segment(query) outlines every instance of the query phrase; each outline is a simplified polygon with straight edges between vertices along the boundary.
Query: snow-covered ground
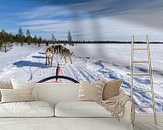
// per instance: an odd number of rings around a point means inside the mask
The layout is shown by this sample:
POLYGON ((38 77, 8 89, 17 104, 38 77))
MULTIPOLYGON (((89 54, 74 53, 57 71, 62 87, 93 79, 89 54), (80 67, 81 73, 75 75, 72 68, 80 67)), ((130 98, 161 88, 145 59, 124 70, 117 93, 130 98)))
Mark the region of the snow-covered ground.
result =
MULTIPOLYGON (((57 60, 61 65, 62 75, 68 76, 80 81, 80 80, 93 81, 97 79, 105 79, 110 80, 119 78, 124 80, 122 86, 126 93, 129 94, 130 88, 130 78, 129 74, 130 70, 130 45, 124 44, 89 44, 91 45, 85 44, 87 45, 76 45, 72 47, 67 45, 66 48, 68 48, 74 52, 73 64, 68 63, 64 65, 64 61, 61 60, 59 55, 56 55, 54 59, 55 59, 53 63, 53 67, 49 67, 45 65, 45 56, 44 52, 47 47, 43 45, 40 47, 32 45, 25 45, 22 47, 18 46, 14 46, 12 50, 7 53, 0 52, 0 81, 8 80, 12 78, 22 80, 29 80, 38 81, 42 79, 56 74, 56 70, 57 60)), ((154 83, 156 102, 156 108, 158 112, 163 112, 163 79, 163 45, 151 45, 151 53, 152 61, 154 76, 154 83)), ((135 101, 137 104, 146 103, 151 103, 151 97, 148 93, 146 94, 140 92, 135 95, 135 101)), ((149 82, 148 78, 144 78, 135 78, 135 89, 149 89, 149 82)), ((135 53, 136 59, 144 60, 147 56, 145 52, 143 53, 135 53)), ((147 70, 147 66, 138 66, 134 69, 137 71, 141 71, 146 72, 147 70)), ((141 112, 147 110, 138 109, 137 111, 141 112)), ((139 45, 140 47, 145 46, 143 45, 139 45)), ((151 112, 149 109, 147 112, 151 112)))

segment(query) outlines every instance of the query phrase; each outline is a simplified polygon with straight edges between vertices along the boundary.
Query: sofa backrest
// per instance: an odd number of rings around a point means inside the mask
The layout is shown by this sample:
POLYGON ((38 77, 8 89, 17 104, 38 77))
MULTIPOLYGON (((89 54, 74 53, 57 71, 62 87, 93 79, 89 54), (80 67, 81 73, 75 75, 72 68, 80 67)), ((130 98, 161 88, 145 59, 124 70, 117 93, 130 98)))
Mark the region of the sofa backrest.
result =
POLYGON ((36 86, 37 96, 37 100, 42 100, 47 101, 55 105, 57 103, 63 101, 74 101, 78 99, 79 89, 79 84, 77 83, 37 83, 36 86))
MULTIPOLYGON (((54 105, 59 102, 65 101, 63 102, 70 101, 76 101, 78 99, 79 91, 79 85, 80 87, 79 83, 37 83, 36 86, 37 100, 40 100, 47 101, 54 105)), ((120 93, 124 93, 125 92, 121 89, 120 88, 120 93)))

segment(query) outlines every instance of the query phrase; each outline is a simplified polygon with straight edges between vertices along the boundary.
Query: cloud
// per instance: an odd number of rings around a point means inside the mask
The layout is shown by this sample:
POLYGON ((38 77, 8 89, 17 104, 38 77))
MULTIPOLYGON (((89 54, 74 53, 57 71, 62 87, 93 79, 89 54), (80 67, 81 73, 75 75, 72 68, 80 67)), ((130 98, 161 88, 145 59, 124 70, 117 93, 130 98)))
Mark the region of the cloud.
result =
POLYGON ((130 23, 129 22, 118 19, 115 17, 107 17, 103 18, 95 18, 91 19, 89 18, 81 20, 67 21, 62 21, 52 20, 48 21, 46 20, 26 22, 27 24, 22 27, 25 29, 29 29, 35 31, 49 33, 50 37, 50 33, 54 33, 58 39, 58 37, 62 37, 62 38, 66 39, 68 30, 71 30, 74 39, 76 40, 80 39, 81 40, 124 40, 130 40, 132 34, 133 32, 137 36, 137 40, 145 40, 145 36, 148 32, 152 37, 153 35, 152 40, 159 39, 161 39, 161 35, 163 35, 163 32, 161 32, 156 29, 154 29, 150 27, 142 26, 138 24, 130 23))
POLYGON ((48 4, 53 5, 64 5, 78 3, 82 3, 90 1, 94 1, 92 0, 36 0, 39 1, 44 4, 46 4, 50 5, 48 4))
POLYGON ((148 10, 133 10, 131 14, 131 11, 130 13, 126 12, 126 14, 122 14, 122 15, 116 18, 127 21, 131 23, 139 24, 143 26, 151 27, 151 29, 153 28, 159 30, 159 31, 163 31, 162 29, 163 25, 163 20, 162 13, 163 15, 163 10, 162 8, 158 9, 160 8, 156 9, 152 9, 147 11, 148 10))
POLYGON ((59 22, 60 21, 52 20, 29 20, 31 21, 22 22, 22 26, 23 25, 27 26, 25 25, 32 26, 44 25, 51 24, 55 24, 59 22))
MULTIPOLYGON (((96 1, 92 2, 88 1, 90 2, 79 3, 64 5, 48 5, 40 7, 35 8, 29 11, 28 11, 21 13, 20 12, 20 17, 21 16, 27 19, 31 19, 46 18, 65 18, 82 19, 84 15, 87 15, 89 17, 103 16, 105 11, 109 11, 108 8, 105 3, 107 2, 102 2, 96 1)), ((111 7, 111 12, 113 12, 113 10, 111 7)), ((109 15, 109 13, 106 14, 109 15)), ((117 11, 119 11, 118 9, 117 11)))
POLYGON ((67 30, 71 30, 75 39, 100 40, 112 40, 116 39, 123 40, 130 40, 131 33, 135 33, 140 40, 144 40, 145 35, 148 33, 152 35, 152 40, 161 40, 163 33, 162 29, 163 23, 163 16, 162 18, 163 10, 163 2, 160 0, 144 0, 131 1, 131 0, 104 0, 100 1, 95 1, 80 3, 71 4, 59 6, 53 5, 48 5, 33 9, 29 11, 20 14, 25 18, 25 22, 21 23, 24 28, 32 30, 36 32, 41 32, 50 33, 54 32, 58 37, 67 38, 67 30))
POLYGON ((64 9, 63 7, 57 6, 44 6, 36 8, 35 8, 31 10, 26 12, 20 13, 20 17, 21 16, 27 19, 32 19, 43 18, 41 19, 46 18, 52 18, 61 16, 63 17, 67 17, 65 16, 69 15, 69 11, 64 9))
POLYGON ((80 3, 71 4, 65 5, 57 5, 59 6, 53 5, 48 5, 36 8, 26 12, 22 13, 21 12, 21 16, 26 18, 27 19, 53 19, 68 20, 77 19, 92 18, 103 17, 114 16, 120 19, 137 23, 142 24, 146 24, 149 26, 153 25, 153 27, 160 27, 163 25, 162 18, 163 8, 163 4, 162 0, 138 0, 134 1, 128 0, 104 0, 100 1, 94 0, 95 1, 91 1, 80 3))

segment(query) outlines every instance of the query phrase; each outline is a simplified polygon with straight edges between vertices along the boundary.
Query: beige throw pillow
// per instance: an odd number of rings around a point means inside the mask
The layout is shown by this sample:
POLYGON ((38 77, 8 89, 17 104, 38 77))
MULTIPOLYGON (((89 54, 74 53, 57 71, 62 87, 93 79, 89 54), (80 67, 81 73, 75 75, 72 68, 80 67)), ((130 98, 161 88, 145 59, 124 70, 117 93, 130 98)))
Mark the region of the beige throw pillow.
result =
POLYGON ((0 82, 0 89, 13 89, 11 82, 12 81, 7 81, 3 82, 0 82))
MULTIPOLYGON (((11 82, 12 81, 7 81, 3 82, 0 82, 0 89, 13 89, 11 82)), ((0 94, 0 102, 1 100, 1 92, 0 94)))
POLYGON ((101 102, 100 101, 102 100, 102 96, 103 90, 105 83, 102 81, 98 81, 90 83, 89 82, 81 81, 80 84, 79 92, 79 96, 78 100, 93 101, 101 102))
POLYGON ((25 89, 1 89, 1 93, 2 97, 1 101, 2 103, 13 102, 20 102, 29 101, 33 101, 34 99, 32 95, 33 88, 27 88, 25 89))
POLYGON ((104 87, 103 94, 103 100, 106 100, 112 97, 119 95, 119 91, 122 81, 120 80, 113 80, 109 81, 104 81, 106 82, 104 87))

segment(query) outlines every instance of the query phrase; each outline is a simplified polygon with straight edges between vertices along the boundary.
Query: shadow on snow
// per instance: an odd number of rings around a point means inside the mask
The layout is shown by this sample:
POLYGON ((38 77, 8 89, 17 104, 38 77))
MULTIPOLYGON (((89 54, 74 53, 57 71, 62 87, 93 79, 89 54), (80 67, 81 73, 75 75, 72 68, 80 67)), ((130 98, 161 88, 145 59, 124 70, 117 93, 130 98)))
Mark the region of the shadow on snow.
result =
POLYGON ((43 56, 32 56, 32 58, 41 59, 45 59, 47 57, 43 56))
POLYGON ((47 66, 45 64, 37 62, 25 61, 19 61, 12 64, 18 67, 36 67, 43 68, 47 68, 47 66))

